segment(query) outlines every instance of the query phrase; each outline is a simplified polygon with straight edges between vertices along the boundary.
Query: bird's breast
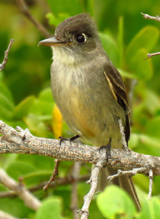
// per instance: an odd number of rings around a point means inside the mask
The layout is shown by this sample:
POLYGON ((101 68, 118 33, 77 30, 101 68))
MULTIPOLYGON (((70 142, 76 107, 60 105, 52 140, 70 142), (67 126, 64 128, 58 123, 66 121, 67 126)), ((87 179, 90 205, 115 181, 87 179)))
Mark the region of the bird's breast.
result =
MULTIPOLYGON (((100 145, 107 143, 113 132, 119 131, 119 129, 117 121, 118 117, 124 117, 124 113, 115 100, 103 73, 103 69, 96 69, 96 66, 92 68, 81 66, 82 67, 61 65, 57 62, 53 62, 51 69, 51 85, 53 97, 57 105, 61 112, 63 117, 71 130, 76 134, 81 135, 92 143, 98 145, 98 141, 100 145)), ((116 138, 120 139, 119 134, 116 138)))
POLYGON ((76 68, 65 67, 61 66, 56 67, 56 63, 55 62, 53 66, 52 64, 51 77, 51 84, 53 97, 62 114, 66 122, 73 132, 75 132, 75 130, 74 129, 85 132, 85 129, 88 129, 88 133, 92 134, 88 127, 87 122, 88 124, 88 118, 90 117, 88 108, 89 94, 89 90, 87 82, 87 78, 85 78, 84 71, 76 68))

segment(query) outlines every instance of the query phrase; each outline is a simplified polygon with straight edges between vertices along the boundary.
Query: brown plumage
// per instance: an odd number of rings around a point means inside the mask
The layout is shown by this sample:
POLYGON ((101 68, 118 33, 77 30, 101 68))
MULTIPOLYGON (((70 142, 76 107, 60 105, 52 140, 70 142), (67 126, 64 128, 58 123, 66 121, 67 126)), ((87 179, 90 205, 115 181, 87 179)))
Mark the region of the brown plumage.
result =
POLYGON ((90 19, 90 17, 88 13, 82 13, 73 17, 71 17, 65 20, 61 23, 58 26, 55 31, 55 37, 59 38, 61 40, 65 39, 65 41, 70 41, 70 37, 67 37, 71 34, 72 35, 78 35, 82 33, 84 33, 88 36, 94 38, 92 37, 98 36, 97 31, 94 31, 97 29, 96 25, 94 21, 90 19))
POLYGON ((126 116, 125 130, 125 134, 127 145, 130 137, 130 127, 128 114, 129 110, 128 101, 127 97, 123 80, 120 74, 117 69, 113 66, 109 65, 106 66, 106 72, 105 70, 106 75, 109 79, 111 83, 113 88, 113 93, 114 91, 117 98, 117 101, 122 108, 124 109, 126 116))
MULTIPOLYGON (((124 84, 121 76, 108 57, 101 44, 95 23, 88 14, 83 13, 64 20, 56 29, 54 37, 40 42, 39 45, 44 45, 51 46, 53 53, 53 63, 51 67, 51 86, 53 97, 64 119, 74 134, 80 136, 83 141, 88 141, 96 146, 104 146, 108 144, 111 138, 111 148, 123 148, 122 139, 118 122, 120 118, 125 129, 126 142, 128 142, 130 134, 130 130, 128 114, 128 102, 124 84)), ((134 201, 139 211, 140 209, 140 204, 131 178, 125 176, 121 176, 114 180, 113 183, 120 186, 127 191, 134 201)), ((107 175, 116 173, 114 169, 108 168, 103 169, 100 182, 107 184, 107 175)))

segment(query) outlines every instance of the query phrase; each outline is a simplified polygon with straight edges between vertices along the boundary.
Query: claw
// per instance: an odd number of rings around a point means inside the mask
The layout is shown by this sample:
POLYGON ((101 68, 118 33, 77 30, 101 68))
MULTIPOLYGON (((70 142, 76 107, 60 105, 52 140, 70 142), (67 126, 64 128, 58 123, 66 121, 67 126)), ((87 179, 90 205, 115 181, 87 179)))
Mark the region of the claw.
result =
POLYGON ((99 150, 99 153, 102 149, 106 149, 106 158, 108 163, 108 159, 111 158, 111 143, 112 139, 110 137, 109 143, 105 146, 101 146, 99 150))
POLYGON ((65 138, 61 136, 57 139, 59 139, 60 147, 63 141, 67 141, 68 139, 65 138))
POLYGON ((68 141, 72 142, 73 141, 80 137, 79 135, 76 135, 72 137, 68 139, 67 139, 61 136, 57 139, 59 139, 60 147, 63 141, 68 141))

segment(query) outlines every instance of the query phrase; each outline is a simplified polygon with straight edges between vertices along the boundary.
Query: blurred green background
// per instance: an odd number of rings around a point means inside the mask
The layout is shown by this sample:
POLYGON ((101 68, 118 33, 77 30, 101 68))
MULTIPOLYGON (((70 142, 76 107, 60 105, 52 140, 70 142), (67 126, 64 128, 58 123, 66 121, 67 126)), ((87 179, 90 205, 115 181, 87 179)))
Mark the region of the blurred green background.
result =
MULTIPOLYGON (((89 12, 96 21, 99 30, 99 34, 104 47, 111 60, 121 73, 125 82, 130 104, 132 131, 129 147, 133 150, 142 153, 160 156, 160 60, 159 56, 146 59, 148 52, 156 52, 160 51, 159 31, 160 22, 152 20, 145 20, 141 14, 141 12, 149 14, 153 16, 159 15, 160 1, 156 0, 137 1, 125 0, 46 0, 28 0, 26 3, 30 14, 52 34, 54 34, 55 27, 66 18, 82 12, 89 12)), ((38 47, 38 42, 46 37, 21 13, 19 9, 20 1, 0 0, 0 64, 3 60, 4 54, 11 38, 15 40, 9 53, 9 59, 4 70, 0 74, 0 119, 14 127, 18 125, 24 128, 29 128, 32 134, 43 137, 52 138, 58 138, 59 134, 65 137, 73 136, 67 127, 57 109, 52 98, 50 87, 50 66, 52 62, 51 58, 52 54, 50 48, 42 47, 38 47)), ((16 198, 12 199, 6 198, 0 198, 0 209, 9 213, 17 217, 23 217, 41 219, 46 211, 52 212, 47 218, 73 218, 72 212, 69 208, 70 204, 71 189, 71 185, 65 186, 58 186, 54 189, 49 189, 47 193, 41 190, 34 193, 44 204, 43 208, 38 212, 34 212, 26 207, 20 199, 16 198), (55 210, 51 211, 46 209, 50 204, 59 209, 53 217, 55 210)), ((19 177, 23 177, 24 184, 29 188, 49 179, 54 166, 54 159, 46 157, 42 157, 26 155, 11 155, 0 155, 0 164, 10 176, 17 180, 19 177)), ((135 216, 135 211, 132 212, 136 218, 158 218, 155 210, 158 205, 160 208, 159 198, 160 188, 159 184, 160 180, 158 176, 154 178, 153 192, 154 198, 152 202, 148 202, 147 197, 149 182, 148 178, 142 175, 136 175, 133 180, 137 186, 143 209, 141 215, 135 216), (152 216, 146 217, 152 213, 152 216)), ((107 206, 111 210, 114 205, 105 205, 105 199, 102 195, 94 198, 90 208, 90 218, 121 218, 114 215, 120 214, 122 218, 132 218, 125 208, 115 211, 113 210, 112 214, 106 214, 108 211, 107 206), (104 205, 104 209, 100 208, 104 205)), ((59 176, 64 177, 70 175, 73 166, 73 162, 64 162, 60 165, 59 176)), ((83 197, 90 188, 83 182, 78 185, 78 189, 79 209, 83 203, 83 197)), ((81 166, 80 176, 86 174, 91 165, 81 166)), ((0 192, 7 189, 0 185, 0 192)), ((123 196, 121 203, 125 198, 123 196)))

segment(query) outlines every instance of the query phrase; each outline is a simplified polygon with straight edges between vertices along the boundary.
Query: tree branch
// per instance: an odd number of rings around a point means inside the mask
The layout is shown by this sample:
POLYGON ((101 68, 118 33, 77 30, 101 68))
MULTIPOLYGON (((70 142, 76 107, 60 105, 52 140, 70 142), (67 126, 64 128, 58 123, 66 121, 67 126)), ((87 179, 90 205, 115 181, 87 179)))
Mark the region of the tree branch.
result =
POLYGON ((124 130, 124 128, 122 124, 122 121, 119 117, 118 124, 119 122, 120 131, 122 138, 122 144, 125 150, 129 152, 130 151, 127 144, 125 135, 124 130))
MULTIPOLYGON (((150 19, 155 20, 160 22, 160 17, 157 15, 156 17, 148 15, 148 14, 141 13, 145 19, 150 19)), ((155 52, 157 53, 149 53, 147 54, 147 58, 145 59, 147 59, 154 56, 160 55, 160 52, 155 52)))
POLYGON ((118 170, 118 173, 113 176, 110 176, 109 179, 115 178, 120 175, 127 175, 131 176, 137 173, 142 173, 149 176, 150 180, 149 193, 149 197, 151 197, 152 190, 153 176, 156 175, 160 175, 160 157, 158 157, 136 153, 130 150, 116 149, 111 149, 111 158, 109 158, 107 164, 106 155, 106 151, 99 152, 99 148, 81 144, 82 143, 72 143, 65 141, 60 145, 58 140, 35 137, 30 133, 28 129, 23 130, 19 127, 16 128, 16 130, 6 124, 2 121, 0 121, 0 133, 3 135, 0 139, 0 154, 6 153, 33 154, 53 157, 61 160, 74 161, 79 161, 79 162, 96 164, 96 166, 92 173, 89 183, 91 183, 91 189, 87 195, 84 199, 84 204, 82 208, 79 212, 81 213, 81 219, 87 219, 89 215, 89 206, 92 198, 96 190, 98 179, 98 173, 103 166, 113 167, 111 168, 118 170))
POLYGON ((16 0, 17 5, 19 8, 21 12, 27 19, 31 21, 31 22, 36 28, 37 29, 41 32, 41 34, 45 36, 46 37, 50 37, 52 36, 44 26, 37 21, 35 19, 30 13, 28 10, 28 8, 25 2, 23 1, 25 0, 16 0))
POLYGON ((0 210, 0 218, 3 219, 18 219, 18 218, 8 214, 0 210))
POLYGON ((154 56, 160 55, 160 52, 155 52, 157 53, 147 53, 147 58, 146 59, 150 58, 154 56))
POLYGON ((148 15, 148 14, 141 13, 145 19, 150 19, 155 20, 160 22, 160 17, 157 15, 156 17, 148 15))
POLYGON ((58 169, 60 162, 59 158, 58 160, 57 158, 55 161, 55 166, 51 177, 50 178, 50 179, 43 188, 44 191, 47 191, 48 188, 51 183, 51 182, 55 181, 56 177, 58 174, 58 169))
POLYGON ((11 39, 9 45, 7 49, 4 53, 5 54, 4 57, 3 61, 0 65, 0 71, 2 71, 5 67, 6 64, 8 60, 8 54, 12 45, 15 40, 13 39, 11 39))
MULTIPOLYGON (((105 150, 100 152, 98 147, 93 147, 79 143, 75 143, 63 142, 60 147, 58 140, 54 139, 47 139, 43 138, 35 137, 31 135, 28 129, 24 130, 17 126, 17 130, 16 130, 6 124, 2 121, 0 121, 0 132, 3 136, 0 139, 0 154, 10 153, 27 154, 33 154, 52 157, 57 158, 61 160, 73 161, 77 161, 85 163, 89 163, 96 164, 101 157, 105 154, 105 150)), ((144 167, 144 169, 138 172, 147 175, 149 174, 149 169, 153 169, 153 175, 160 175, 160 157, 153 156, 149 155, 140 154, 132 151, 126 151, 122 149, 111 149, 111 157, 108 162, 108 164, 106 160, 105 162, 108 166, 118 170, 118 169, 125 170, 131 170, 135 168, 139 168, 144 167)))
POLYGON ((75 162, 73 166, 72 173, 72 185, 71 198, 71 202, 70 209, 72 210, 73 216, 74 219, 79 219, 79 215, 77 214, 78 208, 78 186, 77 181, 74 180, 79 177, 80 168, 81 166, 79 162, 75 162))
MULTIPOLYGON (((65 177, 63 178, 57 177, 54 182, 50 183, 49 188, 55 188, 57 186, 70 185, 73 181, 73 177, 71 177, 67 176, 69 177, 65 177)), ((17 194, 13 191, 7 191, 3 192, 0 192, 0 199, 3 198, 12 198, 17 197, 17 194)), ((35 186, 28 188, 26 189, 31 192, 35 192, 43 188, 47 183, 48 182, 43 182, 35 186)), ((90 176, 89 173, 88 175, 82 176, 81 176, 74 178, 74 182, 84 182, 88 180, 89 180, 90 176)))
POLYGON ((38 208, 41 204, 39 200, 35 197, 23 186, 18 184, 15 180, 8 176, 6 172, 2 169, 0 169, 0 183, 2 184, 13 191, 23 200, 26 205, 27 206, 32 209, 35 210, 39 209, 38 208))
MULTIPOLYGON (((81 219, 87 219, 89 216, 89 207, 92 199, 96 191, 98 183, 98 178, 100 170, 102 169, 105 164, 105 160, 103 159, 99 159, 99 160, 92 171, 90 180, 86 183, 91 184, 90 192, 89 190, 88 194, 84 197, 84 204, 81 210, 79 210, 80 216, 81 214, 81 219)), ((106 153, 105 155, 102 155, 106 157, 106 153)))
POLYGON ((149 190, 148 199, 151 199, 152 194, 153 182, 153 170, 151 169, 149 169, 149 182, 150 180, 149 186, 149 190))

